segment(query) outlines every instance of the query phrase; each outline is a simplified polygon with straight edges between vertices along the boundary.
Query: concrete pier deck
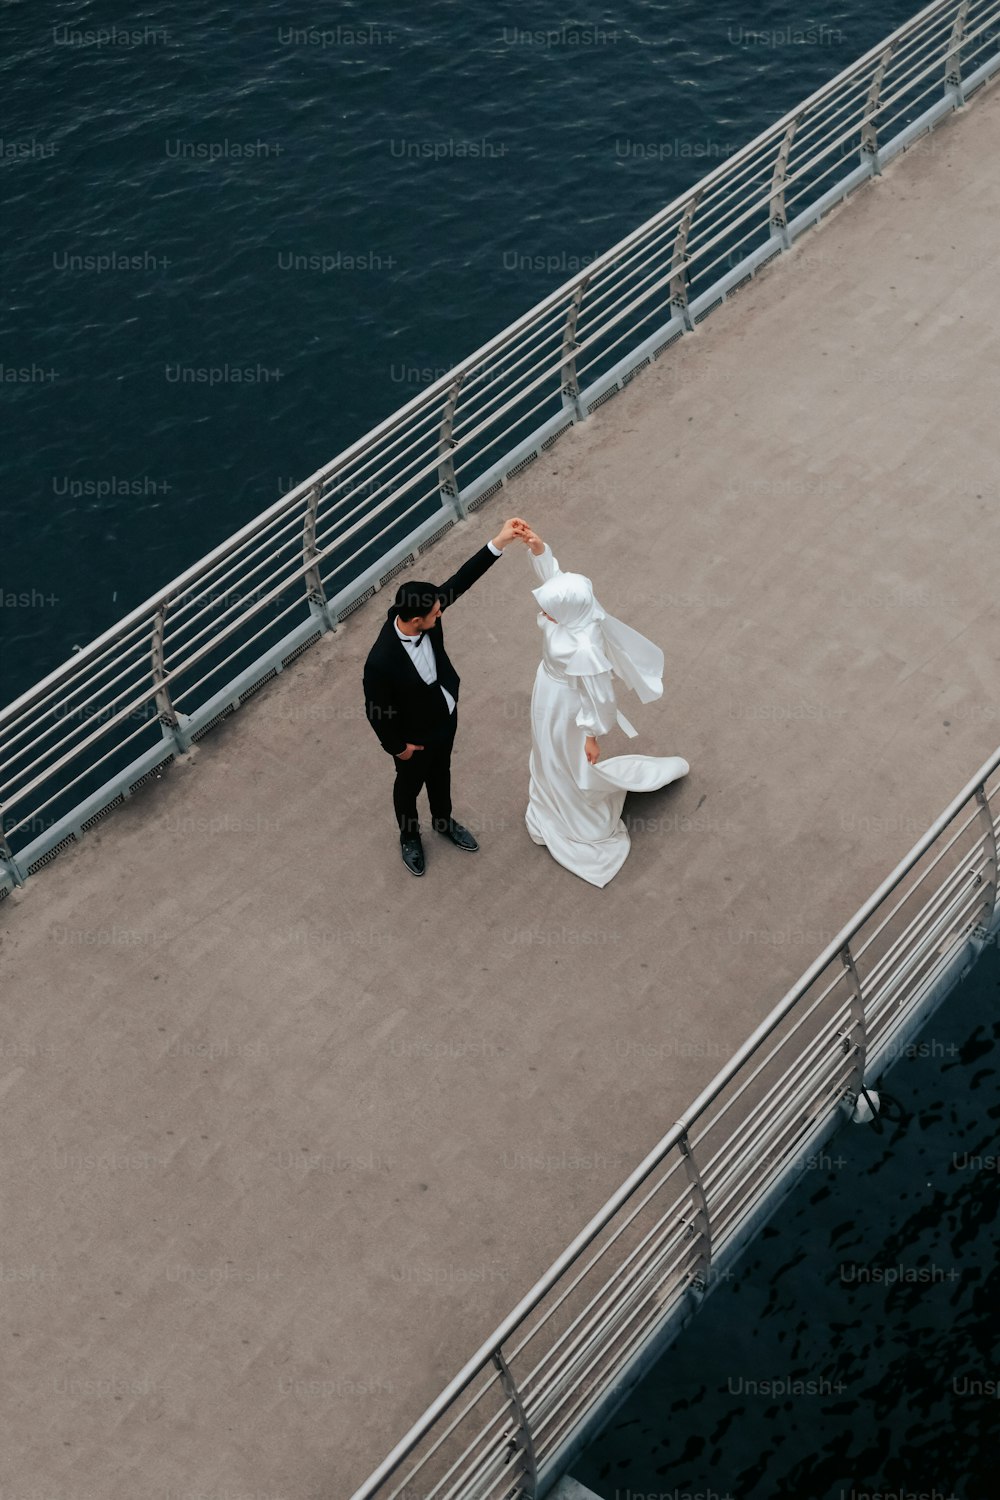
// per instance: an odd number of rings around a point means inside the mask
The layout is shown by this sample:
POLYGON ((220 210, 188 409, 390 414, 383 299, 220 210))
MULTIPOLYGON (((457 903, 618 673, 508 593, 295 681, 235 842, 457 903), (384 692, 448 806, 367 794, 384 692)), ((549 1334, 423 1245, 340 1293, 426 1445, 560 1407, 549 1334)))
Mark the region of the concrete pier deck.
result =
POLYGON ((143 793, 4 903, 2 1338, 6 1349, 0 1491, 93 1500, 197 1496, 330 1500, 360 1482, 996 746, 999 731, 1000 305, 996 290, 1000 89, 992 89, 917 145, 429 554, 429 576, 443 578, 515 512, 535 524, 563 565, 591 575, 604 606, 658 641, 666 651, 665 699, 647 708, 622 699, 646 751, 687 757, 687 779, 627 806, 634 848, 621 874, 602 892, 565 873, 524 831, 529 697, 539 647, 527 554, 515 546, 446 618, 449 649, 463 679, 455 773, 455 814, 479 833, 483 852, 470 858, 428 833, 428 874, 418 883, 401 867, 390 801, 391 766, 363 718, 359 673, 390 597, 378 595, 143 793))

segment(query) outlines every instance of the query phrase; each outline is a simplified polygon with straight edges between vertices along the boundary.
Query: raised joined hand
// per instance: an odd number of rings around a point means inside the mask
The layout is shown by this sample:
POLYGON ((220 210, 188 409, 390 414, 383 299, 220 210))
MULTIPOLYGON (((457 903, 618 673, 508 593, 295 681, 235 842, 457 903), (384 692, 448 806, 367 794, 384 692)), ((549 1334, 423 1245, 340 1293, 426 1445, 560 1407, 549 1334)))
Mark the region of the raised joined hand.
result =
POLYGON ((513 527, 514 535, 528 546, 534 555, 539 556, 544 550, 545 544, 527 523, 518 517, 509 524, 513 527))
POLYGON ((518 517, 513 517, 505 521, 499 533, 493 540, 494 545, 501 550, 515 539, 525 540, 522 529, 530 530, 522 519, 518 517))

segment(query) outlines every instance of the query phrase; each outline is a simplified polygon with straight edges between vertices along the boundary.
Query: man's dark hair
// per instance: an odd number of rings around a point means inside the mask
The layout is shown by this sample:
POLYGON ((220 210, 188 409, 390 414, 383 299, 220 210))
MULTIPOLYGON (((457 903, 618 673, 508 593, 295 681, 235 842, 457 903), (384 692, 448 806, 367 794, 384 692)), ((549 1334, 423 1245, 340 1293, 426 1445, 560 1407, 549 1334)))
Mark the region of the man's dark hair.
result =
POLYGON ((398 588, 394 603, 399 618, 406 622, 418 617, 423 617, 429 614, 434 605, 441 597, 439 589, 434 585, 425 581, 409 581, 398 588))

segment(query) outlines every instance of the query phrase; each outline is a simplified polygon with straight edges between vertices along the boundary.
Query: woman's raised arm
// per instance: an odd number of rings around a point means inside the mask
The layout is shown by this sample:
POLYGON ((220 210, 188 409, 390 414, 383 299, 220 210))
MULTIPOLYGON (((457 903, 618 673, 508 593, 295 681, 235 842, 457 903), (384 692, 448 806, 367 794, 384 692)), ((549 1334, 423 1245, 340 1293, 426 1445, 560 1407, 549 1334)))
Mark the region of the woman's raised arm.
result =
POLYGON ((521 539, 528 545, 534 570, 539 578, 543 583, 561 571, 558 563, 547 544, 530 528, 526 527, 521 539))

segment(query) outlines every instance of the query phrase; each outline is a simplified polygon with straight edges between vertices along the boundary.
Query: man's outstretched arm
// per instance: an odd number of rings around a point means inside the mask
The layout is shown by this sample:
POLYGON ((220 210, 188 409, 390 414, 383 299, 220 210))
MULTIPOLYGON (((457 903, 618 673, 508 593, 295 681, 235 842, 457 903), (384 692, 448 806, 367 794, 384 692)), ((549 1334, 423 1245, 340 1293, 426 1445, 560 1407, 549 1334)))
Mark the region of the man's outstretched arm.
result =
POLYGON ((442 611, 462 596, 493 564, 506 546, 515 540, 521 539, 515 526, 526 526, 524 522, 515 517, 506 521, 500 531, 489 544, 484 546, 469 559, 440 588, 440 599, 442 611))

